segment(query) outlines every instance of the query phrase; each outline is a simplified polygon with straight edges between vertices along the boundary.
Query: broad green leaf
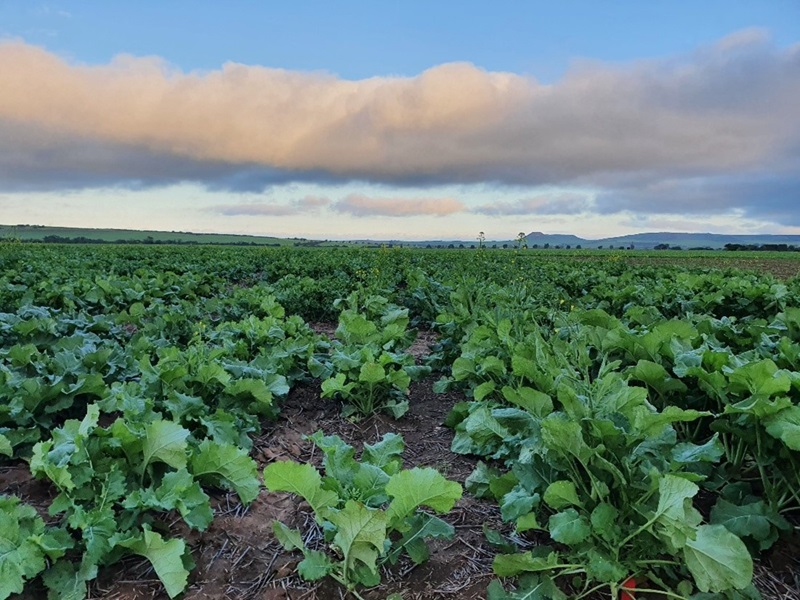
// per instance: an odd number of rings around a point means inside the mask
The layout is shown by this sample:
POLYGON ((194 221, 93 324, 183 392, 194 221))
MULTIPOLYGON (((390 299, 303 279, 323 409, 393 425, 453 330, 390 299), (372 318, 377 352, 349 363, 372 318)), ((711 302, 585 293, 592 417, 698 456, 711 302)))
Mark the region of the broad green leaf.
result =
POLYGON ((537 417, 544 417, 553 411, 553 405, 552 400, 549 395, 529 387, 522 387, 515 389, 505 385, 502 390, 503 395, 506 400, 511 403, 521 407, 537 417))
POLYGON ((692 507, 692 499, 699 490, 698 486, 684 478, 673 475, 663 475, 659 481, 659 500, 654 519, 674 549, 679 549, 685 545, 687 539, 692 537, 702 518, 698 511, 692 507))
POLYGON ((495 391, 496 387, 495 382, 491 381, 486 381, 477 386, 473 391, 473 396, 475 400, 479 402, 495 391))
POLYGON ((225 388, 225 392, 233 396, 249 396, 259 403, 270 406, 273 402, 273 394, 262 379, 240 379, 228 384, 225 388))
POLYGON ((329 557, 321 551, 313 550, 304 551, 305 557, 297 566, 298 573, 305 581, 315 581, 320 579, 332 572, 335 566, 329 557))
POLYGON ((387 530, 387 514, 383 511, 370 508, 351 500, 346 503, 344 508, 329 515, 329 520, 337 527, 333 542, 338 546, 342 553, 345 567, 345 578, 349 580, 357 563, 362 563, 372 574, 377 574, 376 560, 383 553, 387 530))
POLYGON ((173 421, 158 420, 150 423, 146 426, 146 433, 143 445, 143 461, 141 469, 143 472, 151 462, 159 461, 167 464, 176 469, 186 468, 187 462, 187 445, 186 440, 190 432, 173 421))
POLYGON ((620 536, 620 529, 617 523, 619 512, 613 505, 604 502, 598 504, 593 510, 590 516, 592 531, 606 541, 612 542, 620 536))
POLYGON ((521 516, 515 521, 515 530, 520 533, 532 530, 541 530, 542 528, 538 522, 536 514, 533 512, 521 516))
POLYGON ((551 552, 545 556, 534 556, 530 551, 525 553, 509 554, 501 554, 496 556, 493 562, 493 570, 495 574, 501 577, 512 577, 527 572, 536 572, 549 571, 558 567, 559 561, 559 555, 555 552, 551 552))
POLYGON ((781 440, 791 449, 796 451, 800 451, 800 406, 795 405, 780 412, 774 415, 767 417, 763 421, 769 434, 774 437, 781 440))
POLYGON ((579 422, 567 419, 564 415, 554 414, 544 419, 541 424, 542 440, 547 448, 565 456, 571 455, 584 464, 589 460, 593 453, 592 449, 584 442, 583 433, 579 422))
POLYGON ((22 592, 25 581, 31 579, 45 569, 45 554, 37 541, 44 531, 44 523, 33 507, 20 503, 18 498, 11 496, 0 496, 0 599, 4 599, 12 594, 22 592))
POLYGON ((774 511, 770 510, 763 500, 742 505, 737 505, 720 498, 711 511, 711 524, 722 525, 732 533, 741 538, 750 537, 760 542, 768 540, 776 533, 778 528, 787 530, 790 526, 786 520, 774 511))
POLYGON ((359 374, 359 381, 360 381, 370 384, 376 384, 382 382, 386 377, 386 372, 382 366, 373 362, 369 362, 362 365, 359 374))
POLYGON ((462 494, 462 489, 459 483, 449 481, 434 469, 430 468, 415 468, 408 470, 402 471, 392 476, 386 486, 386 493, 393 498, 387 510, 388 518, 392 524, 397 524, 408 516, 417 508, 421 506, 426 506, 440 513, 449 512, 462 494))
POLYGON ((587 568, 587 574, 595 580, 606 583, 615 583, 624 580, 628 574, 627 569, 612 557, 603 552, 597 548, 591 548, 587 554, 588 561, 587 568))
POLYGON ((698 528, 695 539, 688 540, 683 550, 684 560, 700 591, 718 593, 733 589, 742 589, 750 584, 753 574, 753 562, 742 540, 721 525, 703 525, 698 528))
POLYGON ((572 508, 555 514, 549 518, 548 526, 551 537, 554 541, 568 545, 576 545, 586 540, 591 535, 591 527, 587 519, 572 508))
POLYGON ((77 565, 66 560, 60 560, 43 574, 43 580, 49 591, 48 600, 84 600, 87 596, 87 582, 97 577, 97 566, 88 564, 84 561, 77 565))
POLYGON ((550 484, 544 492, 543 499, 551 508, 558 510, 566 506, 581 506, 582 504, 579 500, 574 482, 566 480, 559 480, 550 484))
POLYGON ((145 526, 140 536, 118 540, 115 544, 126 548, 132 553, 143 556, 149 560, 170 597, 173 598, 180 594, 186 587, 189 573, 183 566, 183 556, 186 551, 185 542, 181 539, 164 540, 159 533, 151 531, 148 526, 145 526))
POLYGON ((459 357, 453 362, 451 370, 453 378, 457 381, 466 380, 475 374, 475 366, 473 360, 463 357, 459 357))
POLYGON ((322 488, 322 478, 316 469, 311 464, 302 464, 291 461, 279 461, 269 465, 263 470, 264 486, 270 491, 280 491, 294 493, 304 498, 309 504, 315 513, 315 518, 319 521, 327 517, 328 510, 338 504, 339 498, 336 493, 322 488))
POLYGON ((146 489, 138 489, 127 496, 123 502, 125 508, 134 509, 177 510, 189 526, 195 529, 204 530, 208 527, 213 518, 213 512, 210 505, 210 500, 198 483, 185 468, 178 471, 168 473, 164 476, 160 485, 156 490, 146 489))
POLYGON ((724 453, 724 448, 719 439, 719 435, 715 434, 712 438, 702 445, 697 445, 689 442, 677 444, 671 451, 671 456, 673 461, 684 464, 689 464, 699 462, 718 462, 724 453))
POLYGON ((243 504, 249 504, 257 497, 260 487, 257 475, 257 465, 245 450, 229 444, 222 444, 206 439, 199 446, 191 458, 191 469, 194 476, 202 481, 208 480, 217 485, 221 483, 233 487, 243 504))
POLYGON ((752 396, 770 397, 777 394, 785 394, 790 390, 792 381, 789 372, 779 369, 770 358, 744 365, 736 369, 728 376, 731 392, 749 392, 752 396))
POLYGON ((539 505, 540 497, 539 493, 531 493, 521 485, 517 485, 516 487, 503 496, 500 502, 501 514, 504 521, 515 521, 531 512, 533 508, 539 505))
POLYGON ((362 456, 362 460, 379 467, 389 475, 393 475, 399 470, 402 465, 402 460, 401 455, 405 447, 402 436, 394 433, 387 433, 383 435, 382 439, 374 444, 364 444, 362 456))

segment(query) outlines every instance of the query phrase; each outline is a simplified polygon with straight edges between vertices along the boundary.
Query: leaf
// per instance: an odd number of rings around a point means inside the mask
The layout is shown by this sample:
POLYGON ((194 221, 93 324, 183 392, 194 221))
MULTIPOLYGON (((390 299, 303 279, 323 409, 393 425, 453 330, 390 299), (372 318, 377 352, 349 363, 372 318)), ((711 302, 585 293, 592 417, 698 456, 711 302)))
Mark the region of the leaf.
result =
POLYGON ((567 419, 564 414, 554 413, 542 421, 541 426, 542 442, 549 449, 562 455, 572 456, 584 464, 589 460, 593 453, 592 449, 584 441, 583 434, 580 423, 576 421, 567 419))
POLYGON ((25 581, 32 578, 45 569, 45 555, 42 549, 37 543, 37 539, 44 531, 44 523, 33 507, 21 503, 18 498, 11 496, 0 496, 0 599, 4 599, 13 594, 22 592, 25 581))
POLYGON ((531 512, 540 502, 540 495, 537 493, 531 493, 521 485, 517 485, 509 492, 503 496, 500 503, 501 515, 504 521, 515 521, 531 512))
POLYGON ((151 530, 146 524, 141 535, 116 541, 116 545, 124 547, 135 554, 143 556, 149 560, 170 597, 174 598, 185 589, 188 579, 189 572, 183 567, 183 556, 186 551, 186 547, 183 539, 173 539, 165 542, 160 534, 151 530))
POLYGON ((480 402, 487 396, 491 394, 495 391, 496 387, 495 382, 491 381, 486 381, 477 386, 473 391, 473 396, 476 401, 480 402))
POLYGON ((538 390, 528 387, 521 387, 515 389, 505 385, 502 389, 503 396, 508 402, 516 405, 539 417, 544 417, 553 411, 553 404, 550 396, 538 390))
POLYGON ((185 468, 187 464, 187 445, 186 440, 190 432, 173 421, 157 420, 147 424, 143 448, 143 462, 140 471, 144 471, 151 462, 158 461, 163 462, 177 469, 185 468))
POLYGON ((730 391, 736 393, 748 392, 752 395, 767 398, 777 394, 785 394, 791 389, 791 377, 788 371, 778 369, 777 365, 770 359, 763 360, 749 363, 736 369, 728 376, 729 380, 730 391))
POLYGON ((700 591, 718 593, 732 589, 743 589, 751 583, 753 572, 753 562, 742 540, 721 525, 703 525, 698 528, 695 539, 688 540, 683 550, 684 560, 700 591))
POLYGON ((619 538, 620 529, 616 522, 620 512, 611 504, 604 502, 598 504, 593 510, 590 517, 593 532, 606 541, 611 542, 619 538))
POLYGON ((357 562, 363 564, 372 574, 377 574, 377 558, 384 552, 384 541, 386 540, 387 516, 384 511, 369 508, 350 499, 343 509, 329 515, 329 520, 335 525, 337 530, 333 540, 342 552, 345 566, 345 579, 350 581, 357 562))
POLYGON ((359 374, 359 381, 360 381, 370 384, 376 384, 385 380, 386 376, 384 368, 379 364, 372 362, 367 362, 362 365, 359 374))
POLYGON ((332 572, 334 568, 334 564, 328 556, 321 551, 313 550, 306 550, 304 554, 305 558, 297 565, 298 574, 306 581, 315 581, 320 579, 332 572))
POLYGON ((577 495, 576 487, 574 482, 566 480, 560 480, 552 483, 548 486, 544 493, 543 500, 552 508, 558 510, 568 505, 581 506, 582 504, 577 495))
POLYGON ((191 458, 191 466, 192 472, 199 480, 210 480, 215 484, 224 483, 231 486, 236 492, 242 503, 249 504, 257 497, 260 487, 257 475, 257 465, 245 450, 229 444, 222 444, 206 439, 199 446, 191 458))
POLYGON ((722 525, 732 533, 741 538, 751 537, 757 541, 762 542, 770 539, 777 528, 789 530, 790 526, 783 517, 770 509, 763 500, 741 505, 737 505, 720 498, 711 511, 711 524, 722 525))
POLYGON ((289 528, 281 522, 277 520, 273 522, 273 532, 285 550, 289 551, 296 550, 304 551, 304 544, 299 530, 289 528))
POLYGON ((407 517, 419 506, 426 506, 440 513, 449 512, 462 494, 462 489, 459 483, 449 481, 434 469, 430 468, 415 468, 408 470, 402 471, 392 476, 386 486, 386 493, 393 498, 387 510, 389 521, 395 524, 407 517))
POLYGON ((43 574, 43 580, 49 591, 48 600, 84 600, 87 596, 87 582, 97 577, 97 565, 89 565, 84 561, 78 566, 65 560, 60 560, 43 574))
POLYGON ((601 551, 597 548, 591 548, 587 554, 588 561, 587 568, 587 575, 598 581, 606 583, 613 583, 621 581, 628 575, 626 568, 616 560, 601 551))
POLYGON ((484 523, 482 527, 483 534, 489 544, 495 549, 505 554, 513 554, 516 550, 515 545, 507 541, 505 537, 498 531, 489 527, 487 523, 484 523))
POLYGON ((394 433, 385 433, 381 440, 372 445, 368 444, 364 444, 363 451, 361 459, 381 468, 385 472, 390 475, 397 473, 402 465, 402 460, 401 455, 405 448, 405 446, 402 436, 394 433))
POLYGON ((137 489, 124 500, 123 507, 130 509, 138 508, 162 510, 177 510, 189 526, 195 529, 204 530, 208 527, 213 518, 213 512, 210 505, 210 500, 193 476, 185 468, 181 470, 165 474, 159 487, 154 491, 150 489, 137 489))
POLYGON ((699 462, 718 462, 724 453, 724 448, 719 439, 719 435, 715 433, 715 435, 705 443, 701 445, 697 445, 689 442, 677 444, 671 451, 671 457, 674 462, 685 464, 689 464, 699 462))
POLYGON ((776 414, 765 418, 764 423, 768 433, 772 436, 782 441, 790 448, 796 451, 800 451, 800 406, 795 405, 776 414))
POLYGON ((550 552, 545 556, 535 556, 530 552, 511 554, 501 554, 496 556, 493 562, 493 570, 495 574, 501 577, 513 577, 525 572, 537 572, 548 571, 558 567, 559 555, 555 552, 550 552))
POLYGON ((309 504, 315 513, 315 517, 318 522, 327 517, 328 509, 337 505, 339 501, 338 495, 334 492, 322 489, 322 478, 316 469, 311 464, 302 464, 291 461, 279 461, 266 466, 263 475, 265 487, 270 491, 280 491, 294 493, 304 498, 309 504))
POLYGON ((389 556, 389 560, 394 564, 404 550, 415 564, 421 564, 429 559, 429 550, 424 540, 430 538, 451 538, 455 532, 454 527, 441 519, 437 517, 425 514, 416 514, 407 520, 408 528, 401 539, 393 544, 394 548, 389 556))
POLYGON ((550 535, 554 541, 569 545, 576 545, 586 540, 591 535, 591 528, 587 519, 572 508, 566 510, 551 516, 548 524, 550 535))
POLYGON ((683 478, 673 475, 663 475, 659 481, 659 501, 656 514, 653 518, 661 527, 663 533, 675 550, 683 547, 687 539, 693 537, 696 528, 702 520, 700 513, 692 507, 692 499, 699 490, 697 485, 683 478))
POLYGON ((4 435, 0 433, 0 455, 4 455, 10 457, 13 455, 12 445, 10 440, 4 435))

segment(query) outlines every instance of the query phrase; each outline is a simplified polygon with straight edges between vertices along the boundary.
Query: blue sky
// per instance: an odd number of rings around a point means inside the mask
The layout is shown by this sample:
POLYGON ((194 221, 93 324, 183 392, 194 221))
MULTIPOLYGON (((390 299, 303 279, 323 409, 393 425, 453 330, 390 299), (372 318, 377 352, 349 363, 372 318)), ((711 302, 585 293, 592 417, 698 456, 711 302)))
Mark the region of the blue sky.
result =
POLYGON ((0 2, 0 88, 11 92, 0 98, 0 222, 241 232, 314 237, 472 238, 478 229, 497 239, 514 237, 519 230, 574 233, 591 237, 650 230, 800 233, 800 110, 800 3, 792 0, 701 2, 222 2, 0 2))

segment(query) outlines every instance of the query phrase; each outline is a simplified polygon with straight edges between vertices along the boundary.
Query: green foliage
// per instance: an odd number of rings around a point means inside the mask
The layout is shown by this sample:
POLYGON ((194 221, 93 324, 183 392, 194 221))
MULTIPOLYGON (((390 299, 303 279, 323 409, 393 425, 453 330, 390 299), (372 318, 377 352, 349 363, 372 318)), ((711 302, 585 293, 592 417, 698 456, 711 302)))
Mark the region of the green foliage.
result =
POLYGON ((407 398, 411 381, 431 372, 429 368, 416 366, 413 356, 402 351, 414 338, 406 331, 409 321, 408 310, 390 304, 385 298, 378 296, 369 296, 359 303, 359 294, 355 292, 344 301, 337 301, 337 306, 348 305, 340 314, 336 333, 337 339, 331 344, 330 365, 320 365, 319 374, 326 378, 322 383, 322 396, 326 398, 336 398, 344 401, 343 416, 369 416, 380 410, 387 411, 397 419, 407 412, 409 407, 407 398))
POLYGON ((23 591, 24 583, 46 569, 47 561, 59 560, 72 546, 72 541, 63 529, 48 528, 32 506, 21 503, 18 497, 0 495, 0 599, 4 600, 12 594, 17 594, 23 591))
POLYGON ((423 506, 440 514, 447 513, 461 496, 461 485, 447 480, 432 468, 401 469, 402 438, 396 434, 387 434, 375 445, 365 445, 360 461, 356 461, 354 449, 336 436, 326 436, 318 432, 310 437, 323 452, 324 477, 311 465, 287 461, 273 463, 264 469, 264 483, 268 490, 290 492, 304 498, 311 507, 329 542, 337 549, 332 555, 304 544, 300 532, 290 529, 280 522, 274 522, 274 533, 287 550, 300 550, 305 558, 297 567, 302 578, 312 581, 329 575, 352 591, 358 586, 372 587, 380 582, 379 566, 386 562, 395 563, 404 552, 417 564, 428 559, 427 538, 450 537, 455 533, 453 527, 440 519, 420 510, 423 506))

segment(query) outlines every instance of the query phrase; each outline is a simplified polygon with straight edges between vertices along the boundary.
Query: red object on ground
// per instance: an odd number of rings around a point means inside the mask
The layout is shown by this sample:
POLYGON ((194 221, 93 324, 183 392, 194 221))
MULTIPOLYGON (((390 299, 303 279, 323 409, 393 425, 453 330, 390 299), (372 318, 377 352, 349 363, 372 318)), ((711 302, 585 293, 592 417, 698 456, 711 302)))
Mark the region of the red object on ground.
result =
POLYGON ((620 593, 620 600, 635 600, 636 597, 635 593, 636 587, 636 583, 634 577, 630 577, 622 583, 622 589, 620 593))

